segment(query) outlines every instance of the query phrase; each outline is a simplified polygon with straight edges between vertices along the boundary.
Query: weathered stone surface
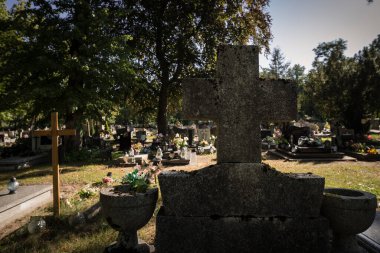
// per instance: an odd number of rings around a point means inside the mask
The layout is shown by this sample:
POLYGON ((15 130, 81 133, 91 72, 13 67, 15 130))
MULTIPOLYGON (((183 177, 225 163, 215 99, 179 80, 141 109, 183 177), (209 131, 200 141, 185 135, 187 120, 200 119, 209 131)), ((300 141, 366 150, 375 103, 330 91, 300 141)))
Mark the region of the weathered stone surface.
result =
POLYGON ((243 253, 247 252, 264 253, 278 252, 285 253, 301 253, 305 252, 314 253, 324 253, 328 252, 328 221, 324 218, 281 218, 227 217, 216 219, 208 217, 185 217, 167 216, 162 208, 157 216, 156 231, 156 253, 227 253, 236 252, 243 253))
POLYGON ((168 213, 178 216, 245 216, 250 215, 258 217, 283 216, 288 217, 315 217, 319 216, 324 185, 324 178, 310 174, 283 174, 263 164, 231 163, 226 163, 204 168, 200 170, 191 172, 175 171, 166 171, 158 175, 163 202, 168 213))
POLYGON ((196 119, 214 119, 218 124, 218 163, 231 162, 253 163, 261 161, 261 149, 260 122, 272 120, 279 121, 296 119, 296 91, 293 85, 280 80, 259 80, 258 50, 252 46, 226 46, 219 47, 216 79, 185 79, 183 83, 184 89, 183 109, 185 118, 196 119))

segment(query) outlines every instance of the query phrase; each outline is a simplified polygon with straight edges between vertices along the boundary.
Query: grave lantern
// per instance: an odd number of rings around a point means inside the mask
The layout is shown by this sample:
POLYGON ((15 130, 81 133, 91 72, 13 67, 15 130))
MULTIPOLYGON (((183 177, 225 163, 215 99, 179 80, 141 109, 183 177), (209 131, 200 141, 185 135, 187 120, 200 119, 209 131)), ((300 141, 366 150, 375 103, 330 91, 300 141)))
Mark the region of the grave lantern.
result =
POLYGON ((14 194, 19 185, 19 181, 18 183, 15 177, 11 177, 13 178, 10 178, 10 180, 7 185, 7 189, 9 190, 9 194, 14 194))

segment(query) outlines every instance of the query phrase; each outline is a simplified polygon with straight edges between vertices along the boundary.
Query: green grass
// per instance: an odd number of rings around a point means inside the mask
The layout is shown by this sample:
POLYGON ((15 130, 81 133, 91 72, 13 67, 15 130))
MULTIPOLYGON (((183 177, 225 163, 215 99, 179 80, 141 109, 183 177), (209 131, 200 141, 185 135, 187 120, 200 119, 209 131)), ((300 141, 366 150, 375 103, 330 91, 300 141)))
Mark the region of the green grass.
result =
POLYGON ((305 173, 310 172, 314 174, 319 175, 325 178, 325 187, 338 187, 356 189, 370 192, 376 195, 379 200, 380 198, 380 162, 345 162, 323 163, 315 163, 309 162, 305 163, 297 162, 285 162, 281 160, 266 160, 265 162, 280 171, 290 173, 305 173))
MULTIPOLYGON (((33 216, 47 215, 48 225, 48 229, 41 233, 30 235, 27 232, 25 226, 0 241, 0 252, 44 253, 57 252, 102 253, 105 247, 117 239, 117 232, 111 228, 102 217, 98 217, 92 222, 83 227, 73 228, 68 225, 68 217, 88 208, 99 200, 99 193, 88 199, 81 199, 78 193, 81 188, 89 184, 99 183, 102 179, 109 171, 113 173, 113 178, 120 179, 128 171, 133 170, 130 168, 108 168, 107 165, 97 164, 92 165, 62 165, 60 179, 63 186, 71 186, 71 195, 68 199, 70 206, 65 202, 61 200, 61 217, 58 219, 52 219, 52 205, 34 212, 33 216)), ((22 185, 52 183, 51 166, 43 165, 21 171, 15 171, 0 174, 0 185, 4 186, 11 176, 16 176, 22 185)), ((152 244, 154 239, 155 218, 153 218, 144 228, 139 231, 139 237, 152 244)))

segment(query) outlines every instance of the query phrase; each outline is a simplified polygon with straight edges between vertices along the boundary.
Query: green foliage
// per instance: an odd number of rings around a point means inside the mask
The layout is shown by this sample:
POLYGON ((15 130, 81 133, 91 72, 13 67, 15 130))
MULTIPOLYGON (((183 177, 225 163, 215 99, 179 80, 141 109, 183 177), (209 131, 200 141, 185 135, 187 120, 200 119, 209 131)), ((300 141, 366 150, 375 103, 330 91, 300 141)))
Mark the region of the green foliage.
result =
POLYGON ((87 187, 85 187, 81 189, 78 193, 79 197, 82 199, 87 199, 92 197, 96 195, 96 193, 94 189, 87 187))
POLYGON ((134 0, 125 2, 125 7, 128 11, 126 20, 129 33, 132 37, 131 45, 135 48, 134 57, 138 69, 135 74, 146 84, 138 87, 144 92, 136 91, 136 103, 150 113, 157 112, 157 121, 160 133, 166 133, 167 115, 169 109, 172 114, 177 113, 180 102, 180 96, 181 80, 186 77, 195 76, 207 76, 213 73, 215 66, 217 46, 222 43, 239 44, 245 44, 252 40, 256 45, 268 48, 268 44, 271 37, 270 28, 271 19, 266 10, 269 0, 254 1, 248 0, 234 2, 222 0, 213 1, 193 0, 188 1, 174 0, 169 1, 165 0, 134 0))
POLYGON ((290 62, 286 62, 283 54, 280 49, 281 48, 274 48, 271 54, 271 58, 270 62, 269 67, 268 69, 264 68, 262 73, 262 77, 264 78, 271 79, 285 79, 289 77, 287 76, 290 66, 290 62))
POLYGON ((142 192, 146 192, 146 191, 148 187, 148 181, 146 176, 147 175, 142 173, 140 174, 137 168, 135 170, 129 173, 122 178, 122 183, 127 184, 131 187, 134 191, 142 193, 142 192))
MULTIPOLYGON (((81 162, 92 163, 102 162, 106 160, 106 155, 108 155, 109 150, 100 148, 90 148, 92 149, 86 148, 82 148, 82 149, 70 151, 65 154, 65 161, 69 163, 77 162, 81 162)), ((112 153, 111 156, 112 158, 112 153)))
MULTIPOLYGON (((102 115, 107 114, 118 104, 125 100, 125 96, 134 84, 135 77, 131 66, 129 42, 131 38, 126 32, 123 20, 124 9, 120 2, 111 0, 101 1, 47 0, 49 1, 29 0, 25 6, 13 9, 10 17, 3 22, 5 31, 10 34, 6 38, 0 40, 0 77, 1 91, 0 110, 4 111, 27 104, 29 118, 38 120, 39 115, 48 116, 50 111, 54 110, 59 112, 65 118, 65 122, 68 127, 79 127, 85 118, 91 118, 100 120, 102 115)), ((6 36, 1 32, 1 37, 6 36)))
POLYGON ((319 117, 324 120, 333 119, 349 128, 353 128, 358 133, 363 133, 367 130, 361 123, 362 119, 371 115, 376 115, 380 110, 380 106, 378 102, 380 95, 380 36, 370 44, 353 57, 346 57, 344 54, 347 42, 341 39, 335 41, 322 43, 314 50, 316 56, 313 64, 313 68, 309 73, 303 91, 301 105, 301 110, 306 114, 319 117))

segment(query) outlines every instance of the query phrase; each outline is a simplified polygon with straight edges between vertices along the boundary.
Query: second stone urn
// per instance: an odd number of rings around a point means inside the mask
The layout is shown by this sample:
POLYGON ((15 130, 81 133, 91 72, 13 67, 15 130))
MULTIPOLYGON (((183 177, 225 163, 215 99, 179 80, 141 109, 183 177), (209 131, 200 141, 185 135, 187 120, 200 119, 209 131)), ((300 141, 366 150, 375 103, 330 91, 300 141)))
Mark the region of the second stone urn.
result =
POLYGON ((362 252, 357 243, 356 234, 363 232, 371 226, 376 214, 377 201, 376 196, 370 193, 362 191, 338 188, 326 188, 324 191, 324 196, 322 204, 322 215, 326 217, 329 220, 330 226, 333 232, 333 238, 332 253, 357 253, 362 252))
POLYGON ((117 242, 106 248, 104 252, 113 253, 123 252, 124 253, 149 253, 149 246, 146 244, 138 244, 137 230, 141 228, 148 223, 154 212, 158 195, 158 189, 156 188, 149 189, 144 193, 130 193, 122 185, 119 186, 102 189, 100 193, 100 201, 103 214, 108 223, 111 227, 119 232, 117 242))

